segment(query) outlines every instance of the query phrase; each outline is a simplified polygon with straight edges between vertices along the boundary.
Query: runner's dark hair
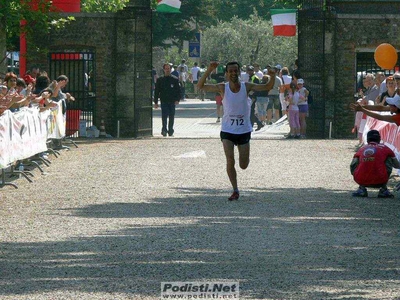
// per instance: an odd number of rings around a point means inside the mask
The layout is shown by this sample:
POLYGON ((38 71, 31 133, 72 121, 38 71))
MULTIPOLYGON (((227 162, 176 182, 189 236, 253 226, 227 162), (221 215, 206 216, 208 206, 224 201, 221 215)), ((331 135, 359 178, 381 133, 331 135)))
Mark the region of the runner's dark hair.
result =
POLYGON ((228 62, 226 65, 225 69, 225 73, 227 72, 228 66, 233 65, 237 65, 238 67, 239 72, 241 68, 239 63, 235 61, 232 62, 228 62))

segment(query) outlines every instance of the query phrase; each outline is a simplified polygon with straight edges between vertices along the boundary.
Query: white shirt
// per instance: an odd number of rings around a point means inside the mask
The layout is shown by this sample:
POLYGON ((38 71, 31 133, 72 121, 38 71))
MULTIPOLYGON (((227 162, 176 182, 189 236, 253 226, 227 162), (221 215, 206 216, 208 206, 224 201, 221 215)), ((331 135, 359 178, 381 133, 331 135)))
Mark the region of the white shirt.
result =
POLYGON ((243 82, 248 82, 249 80, 249 76, 247 72, 241 72, 240 77, 240 81, 243 82))
POLYGON ((198 75, 200 71, 200 68, 197 66, 191 68, 192 80, 194 81, 198 81, 198 75))
POLYGON ((279 76, 275 76, 275 80, 273 88, 270 90, 268 94, 271 95, 279 95, 279 91, 281 84, 282 86, 282 81, 280 77, 279 76))
POLYGON ((295 91, 294 94, 290 94, 289 97, 291 101, 290 100, 289 110, 297 111, 299 110, 298 105, 300 93, 297 91, 295 91))
POLYGON ((246 84, 243 82, 240 83, 240 90, 236 93, 232 92, 229 85, 228 81, 225 85, 225 89, 223 101, 224 113, 221 124, 221 131, 234 134, 242 134, 252 132, 253 128, 250 119, 251 106, 252 102, 250 98, 248 97, 246 89, 246 84))
POLYGON ((292 80, 292 77, 288 75, 282 75, 282 84, 290 84, 292 80))
POLYGON ((304 97, 305 99, 305 101, 300 99, 301 98, 299 97, 299 101, 297 105, 304 105, 308 104, 307 99, 305 95, 306 89, 307 88, 303 87, 297 91, 299 92, 299 96, 300 96, 304 97))

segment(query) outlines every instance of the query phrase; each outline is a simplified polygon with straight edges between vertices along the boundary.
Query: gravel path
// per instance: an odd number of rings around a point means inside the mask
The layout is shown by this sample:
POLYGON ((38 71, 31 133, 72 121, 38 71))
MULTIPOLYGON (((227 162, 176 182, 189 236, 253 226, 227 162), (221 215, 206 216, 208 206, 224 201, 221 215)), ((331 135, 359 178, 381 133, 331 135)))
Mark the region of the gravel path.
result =
POLYGON ((159 299, 161 281, 212 281, 223 280, 240 281, 240 299, 400 299, 400 277, 399 196, 393 199, 378 199, 376 190, 371 190, 369 199, 352 199, 351 193, 356 187, 348 171, 356 140, 268 140, 256 139, 251 142, 251 163, 246 171, 238 171, 241 199, 234 203, 226 201, 231 191, 225 171, 222 147, 218 139, 153 138, 138 140, 101 140, 79 141, 79 148, 63 152, 59 158, 51 158, 52 163, 43 176, 35 169, 34 183, 18 179, 19 190, 8 187, 0 188, 0 299, 159 299))

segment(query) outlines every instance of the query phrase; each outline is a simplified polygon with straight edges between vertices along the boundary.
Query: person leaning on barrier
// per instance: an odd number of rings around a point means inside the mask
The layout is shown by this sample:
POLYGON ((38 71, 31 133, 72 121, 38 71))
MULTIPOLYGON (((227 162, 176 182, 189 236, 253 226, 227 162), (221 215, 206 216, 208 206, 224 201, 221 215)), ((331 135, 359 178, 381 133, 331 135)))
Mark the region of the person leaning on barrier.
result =
POLYGON ((50 98, 53 94, 53 89, 50 87, 46 87, 48 88, 43 89, 38 96, 34 97, 31 101, 33 107, 38 107, 40 112, 42 112, 57 106, 57 103, 54 102, 50 100, 50 98))
POLYGON ((386 102, 389 106, 373 105, 362 105, 358 103, 351 104, 350 107, 353 111, 360 111, 371 117, 379 120, 398 124, 396 125, 400 126, 400 97, 397 93, 393 98, 386 97, 386 102), (385 114, 383 115, 376 112, 381 112, 383 111, 389 111, 391 115, 385 114))
POLYGON ((74 96, 73 98, 70 93, 65 93, 61 90, 64 89, 67 85, 69 80, 67 76, 65 75, 62 75, 58 76, 55 82, 53 80, 53 84, 55 84, 55 87, 52 95, 51 100, 57 102, 62 102, 62 108, 63 116, 64 114, 65 116, 67 107, 66 106, 66 101, 75 101, 75 100, 74 96))

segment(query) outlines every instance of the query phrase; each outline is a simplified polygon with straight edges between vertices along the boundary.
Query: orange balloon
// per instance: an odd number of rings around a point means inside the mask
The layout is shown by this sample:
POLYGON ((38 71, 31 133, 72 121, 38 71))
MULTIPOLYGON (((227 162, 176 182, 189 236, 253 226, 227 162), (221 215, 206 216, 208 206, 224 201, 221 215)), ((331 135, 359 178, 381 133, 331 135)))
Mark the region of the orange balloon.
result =
POLYGON ((392 45, 387 43, 383 43, 378 46, 375 51, 374 56, 375 61, 379 67, 383 69, 392 70, 397 63, 398 57, 397 51, 392 45))

